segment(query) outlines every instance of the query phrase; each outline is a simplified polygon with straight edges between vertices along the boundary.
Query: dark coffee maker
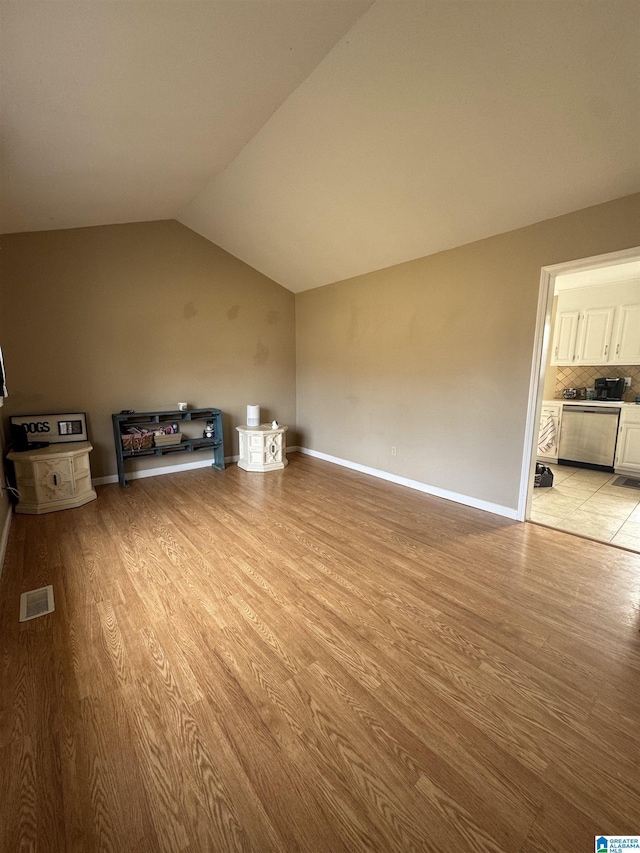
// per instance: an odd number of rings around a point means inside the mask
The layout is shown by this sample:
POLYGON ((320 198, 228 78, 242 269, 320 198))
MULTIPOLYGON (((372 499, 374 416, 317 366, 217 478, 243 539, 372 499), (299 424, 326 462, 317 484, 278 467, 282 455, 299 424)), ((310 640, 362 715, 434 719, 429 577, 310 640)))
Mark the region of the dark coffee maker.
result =
POLYGON ((624 392, 625 386, 624 378, 612 378, 603 377, 595 379, 595 399, 602 401, 621 401, 624 392))

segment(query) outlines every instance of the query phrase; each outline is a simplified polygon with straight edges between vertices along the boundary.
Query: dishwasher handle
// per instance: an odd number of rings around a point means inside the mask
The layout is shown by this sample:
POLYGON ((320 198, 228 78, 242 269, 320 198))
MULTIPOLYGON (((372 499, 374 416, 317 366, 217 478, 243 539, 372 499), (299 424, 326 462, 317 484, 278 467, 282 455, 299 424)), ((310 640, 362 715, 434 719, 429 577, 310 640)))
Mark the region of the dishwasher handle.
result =
POLYGON ((620 412, 620 407, 614 407, 588 406, 565 405, 563 408, 563 414, 573 412, 577 413, 600 414, 598 415, 604 414, 616 416, 619 416, 620 412))

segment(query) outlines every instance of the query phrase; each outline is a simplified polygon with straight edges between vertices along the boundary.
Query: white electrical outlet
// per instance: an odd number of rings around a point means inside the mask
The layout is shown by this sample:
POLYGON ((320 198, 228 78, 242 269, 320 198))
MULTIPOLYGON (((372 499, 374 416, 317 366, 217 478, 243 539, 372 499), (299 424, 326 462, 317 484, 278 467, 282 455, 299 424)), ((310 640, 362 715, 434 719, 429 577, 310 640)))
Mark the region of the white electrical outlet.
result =
POLYGON ((631 381, 632 381, 631 377, 625 377, 624 379, 625 385, 625 389, 630 387, 631 385, 631 381))
POLYGON ((397 454, 397 450, 396 446, 392 446, 391 449, 391 454, 392 456, 396 456, 397 454))

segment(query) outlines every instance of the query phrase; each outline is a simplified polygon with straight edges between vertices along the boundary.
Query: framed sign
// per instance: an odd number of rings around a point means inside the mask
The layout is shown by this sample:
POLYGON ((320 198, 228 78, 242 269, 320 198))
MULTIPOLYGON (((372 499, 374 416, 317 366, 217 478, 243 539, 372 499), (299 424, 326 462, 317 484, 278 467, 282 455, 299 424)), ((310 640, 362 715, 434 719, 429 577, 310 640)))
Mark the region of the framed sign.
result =
POLYGON ((27 415, 12 416, 9 421, 13 425, 22 425, 25 429, 28 441, 43 441, 51 443, 58 443, 80 441, 87 441, 86 413, 63 413, 61 414, 27 415))

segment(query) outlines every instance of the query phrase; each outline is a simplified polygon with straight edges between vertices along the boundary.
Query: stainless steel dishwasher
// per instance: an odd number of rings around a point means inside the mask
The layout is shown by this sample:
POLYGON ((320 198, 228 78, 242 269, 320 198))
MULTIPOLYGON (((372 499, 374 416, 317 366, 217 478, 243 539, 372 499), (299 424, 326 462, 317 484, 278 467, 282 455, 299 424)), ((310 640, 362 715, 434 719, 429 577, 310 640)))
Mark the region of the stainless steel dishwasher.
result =
POLYGON ((618 407, 563 405, 558 458, 559 464, 573 464, 584 467, 590 467, 613 471, 620 410, 618 407))

